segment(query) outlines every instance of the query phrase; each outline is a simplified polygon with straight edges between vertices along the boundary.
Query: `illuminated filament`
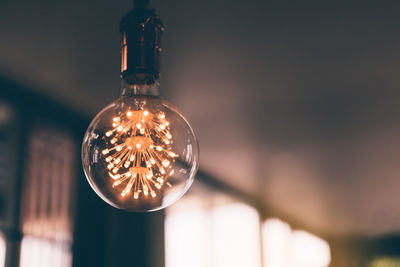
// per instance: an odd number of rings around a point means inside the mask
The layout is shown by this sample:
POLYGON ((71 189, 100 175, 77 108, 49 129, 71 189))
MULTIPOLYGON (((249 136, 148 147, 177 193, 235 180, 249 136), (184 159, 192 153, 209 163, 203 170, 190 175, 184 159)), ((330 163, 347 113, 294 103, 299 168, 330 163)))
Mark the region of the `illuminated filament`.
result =
POLYGON ((120 191, 122 197, 130 195, 135 199, 142 197, 156 197, 158 192, 164 185, 171 186, 167 180, 173 172, 171 169, 174 161, 178 155, 171 150, 172 142, 172 136, 170 132, 170 125, 163 112, 154 114, 146 110, 129 110, 124 113, 113 118, 111 123, 113 128, 105 133, 106 147, 102 152, 105 161, 108 174, 113 181, 113 188, 120 191))

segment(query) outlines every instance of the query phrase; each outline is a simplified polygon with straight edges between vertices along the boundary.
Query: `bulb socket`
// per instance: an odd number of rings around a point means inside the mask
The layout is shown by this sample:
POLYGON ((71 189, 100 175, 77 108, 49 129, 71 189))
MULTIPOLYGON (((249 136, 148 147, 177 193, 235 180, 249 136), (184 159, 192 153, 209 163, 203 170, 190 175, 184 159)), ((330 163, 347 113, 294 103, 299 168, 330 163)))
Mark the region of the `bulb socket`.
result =
POLYGON ((161 36, 164 30, 162 22, 159 16, 155 14, 155 10, 147 8, 142 5, 138 5, 130 11, 122 18, 120 23, 121 43, 121 77, 129 84, 152 84, 159 78, 160 72, 160 55, 162 50, 161 45, 161 36))

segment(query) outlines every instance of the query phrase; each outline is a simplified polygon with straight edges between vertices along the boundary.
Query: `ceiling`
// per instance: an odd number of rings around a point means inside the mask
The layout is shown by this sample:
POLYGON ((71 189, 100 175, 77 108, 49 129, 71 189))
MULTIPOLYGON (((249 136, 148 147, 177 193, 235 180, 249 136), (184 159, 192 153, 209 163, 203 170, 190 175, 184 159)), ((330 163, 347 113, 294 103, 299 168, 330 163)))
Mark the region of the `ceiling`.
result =
MULTIPOLYGON (((280 4, 263 1, 230 1, 158 0, 152 2, 166 25, 161 79, 163 96, 181 108, 192 122, 200 140, 201 156, 201 168, 230 184, 263 200, 268 206, 313 228, 332 234, 381 235, 400 231, 400 122, 400 77, 398 73, 400 65, 399 5, 383 6, 383 2, 361 6, 355 1, 332 5, 318 1, 294 1, 280 4)), ((0 2, 0 73, 68 105, 84 114, 92 116, 118 95, 119 84, 119 18, 132 7, 130 0, 111 1, 89 0, 82 1, 8 0, 0 2)))

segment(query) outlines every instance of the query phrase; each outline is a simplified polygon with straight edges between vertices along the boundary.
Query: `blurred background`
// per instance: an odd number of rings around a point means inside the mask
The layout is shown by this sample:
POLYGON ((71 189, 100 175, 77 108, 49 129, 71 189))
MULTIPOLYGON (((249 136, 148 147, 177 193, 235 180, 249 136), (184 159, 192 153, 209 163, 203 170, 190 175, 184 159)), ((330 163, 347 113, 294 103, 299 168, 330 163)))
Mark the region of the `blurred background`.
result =
POLYGON ((163 40, 161 89, 163 97, 181 108, 190 120, 199 138, 201 154, 200 169, 193 186, 179 202, 163 211, 148 213, 130 213, 112 208, 95 195, 84 177, 80 157, 81 140, 92 117, 119 94, 120 51, 119 20, 132 6, 131 1, 76 0, 1 0, 0 9, 0 266, 43 267, 117 266, 166 267, 387 267, 400 266, 400 121, 399 89, 400 45, 400 4, 395 1, 346 2, 304 1, 152 0, 151 4, 162 18, 166 28, 163 40))

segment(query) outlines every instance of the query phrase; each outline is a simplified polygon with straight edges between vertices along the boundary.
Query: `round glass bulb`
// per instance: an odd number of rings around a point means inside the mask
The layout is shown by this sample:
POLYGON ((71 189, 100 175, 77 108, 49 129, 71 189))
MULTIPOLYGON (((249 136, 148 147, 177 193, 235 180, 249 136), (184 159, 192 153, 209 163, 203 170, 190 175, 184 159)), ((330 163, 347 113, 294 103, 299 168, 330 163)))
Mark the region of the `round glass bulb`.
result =
POLYGON ((107 106, 97 114, 87 129, 82 146, 82 160, 85 173, 90 185, 101 198, 114 207, 131 211, 152 211, 164 208, 178 200, 188 189, 192 183, 198 167, 199 151, 197 139, 188 121, 178 108, 158 97, 145 95, 131 95, 121 97, 107 106))

